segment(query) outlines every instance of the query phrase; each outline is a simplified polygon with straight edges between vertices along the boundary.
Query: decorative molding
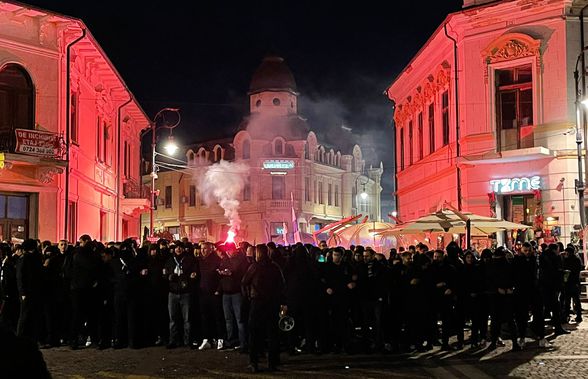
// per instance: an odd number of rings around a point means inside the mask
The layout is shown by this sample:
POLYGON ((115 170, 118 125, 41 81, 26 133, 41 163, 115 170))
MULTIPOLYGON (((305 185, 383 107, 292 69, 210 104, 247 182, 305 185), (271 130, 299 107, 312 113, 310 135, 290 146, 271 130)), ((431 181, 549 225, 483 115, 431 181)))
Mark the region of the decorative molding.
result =
POLYGON ((494 40, 487 48, 482 51, 482 56, 485 62, 484 71, 484 78, 486 83, 488 83, 488 65, 495 63, 505 62, 527 57, 537 57, 536 64, 539 69, 541 66, 541 40, 535 39, 528 35, 521 33, 508 33, 494 40))
POLYGON ((54 167, 40 167, 36 169, 36 179, 40 182, 44 184, 49 184, 53 182, 55 176, 64 172, 64 168, 54 167))

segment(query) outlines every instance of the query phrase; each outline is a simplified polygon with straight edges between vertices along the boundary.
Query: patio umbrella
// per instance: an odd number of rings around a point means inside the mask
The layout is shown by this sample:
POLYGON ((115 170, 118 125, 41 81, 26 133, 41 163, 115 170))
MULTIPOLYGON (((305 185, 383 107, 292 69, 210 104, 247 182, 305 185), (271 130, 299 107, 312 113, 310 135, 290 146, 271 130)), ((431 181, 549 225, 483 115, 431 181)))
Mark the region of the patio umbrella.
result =
POLYGON ((332 246, 342 245, 347 247, 352 244, 357 245, 371 246, 375 250, 379 252, 385 252, 389 248, 396 246, 396 238, 392 236, 385 236, 380 234, 384 231, 393 228, 395 224, 380 222, 366 222, 359 224, 350 224, 334 232, 329 240, 329 245, 332 246))
POLYGON ((436 212, 394 227, 382 232, 382 235, 393 235, 416 234, 426 232, 446 233, 459 234, 467 233, 467 223, 469 220, 471 235, 488 235, 500 231, 520 229, 528 229, 529 226, 490 217, 478 215, 466 212, 459 212, 459 214, 452 210, 441 210, 436 212))

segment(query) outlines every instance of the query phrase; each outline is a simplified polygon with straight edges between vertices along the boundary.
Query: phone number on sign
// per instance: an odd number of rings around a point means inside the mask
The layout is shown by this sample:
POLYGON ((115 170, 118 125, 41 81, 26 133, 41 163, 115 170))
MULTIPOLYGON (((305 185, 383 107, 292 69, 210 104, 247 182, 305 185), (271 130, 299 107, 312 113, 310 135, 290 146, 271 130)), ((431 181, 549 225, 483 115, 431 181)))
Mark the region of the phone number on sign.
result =
POLYGON ((28 146, 24 145, 26 146, 20 146, 18 150, 23 153, 30 153, 42 155, 53 155, 56 153, 55 152, 53 148, 36 146, 28 146))

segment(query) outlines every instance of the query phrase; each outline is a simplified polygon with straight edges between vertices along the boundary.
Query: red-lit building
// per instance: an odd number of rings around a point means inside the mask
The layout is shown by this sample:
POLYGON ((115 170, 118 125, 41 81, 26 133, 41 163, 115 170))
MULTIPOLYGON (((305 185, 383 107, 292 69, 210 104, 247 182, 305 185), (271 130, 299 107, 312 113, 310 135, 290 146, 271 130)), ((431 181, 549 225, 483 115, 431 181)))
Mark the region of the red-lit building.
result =
POLYGON ((84 232, 99 240, 114 240, 139 235, 139 212, 150 206, 139 191, 140 131, 149 125, 148 119, 112 63, 81 20, 18 3, 2 2, 0 6, 0 240, 19 241, 27 237, 54 240, 66 237, 74 241, 84 232))
POLYGON ((395 102, 395 129, 397 196, 399 217, 405 220, 413 219, 438 209, 445 200, 464 210, 484 215, 493 215, 540 228, 545 236, 561 233, 564 241, 569 241, 580 222, 578 197, 575 193, 574 183, 578 176, 575 134, 573 130, 576 122, 574 80, 574 68, 580 49, 579 10, 588 2, 567 0, 499 1, 483 1, 465 0, 463 9, 448 16, 387 90, 388 97, 395 102))

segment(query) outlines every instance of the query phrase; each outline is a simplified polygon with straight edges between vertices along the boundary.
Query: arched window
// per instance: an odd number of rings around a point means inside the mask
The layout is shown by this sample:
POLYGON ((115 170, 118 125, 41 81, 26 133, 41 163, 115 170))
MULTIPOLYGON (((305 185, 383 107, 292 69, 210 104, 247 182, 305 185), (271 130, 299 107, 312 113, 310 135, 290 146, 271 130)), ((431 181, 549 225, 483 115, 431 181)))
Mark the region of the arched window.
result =
MULTIPOLYGON (((5 137, 14 135, 14 129, 34 129, 34 90, 32 81, 25 69, 18 65, 14 64, 9 64, 0 69, 0 136, 5 137)), ((12 148, 11 144, 12 138, 0 138, 0 151, 12 148)))
POLYGON ((249 140, 245 140, 242 145, 242 158, 245 159, 249 159, 250 157, 250 142, 249 140))
POLYGON ((222 153, 221 148, 220 146, 216 146, 214 150, 214 158, 215 162, 216 162, 220 161, 222 157, 222 153))
POLYGON ((283 154, 283 145, 281 140, 279 139, 277 139, 274 143, 274 150, 275 154, 283 154))

